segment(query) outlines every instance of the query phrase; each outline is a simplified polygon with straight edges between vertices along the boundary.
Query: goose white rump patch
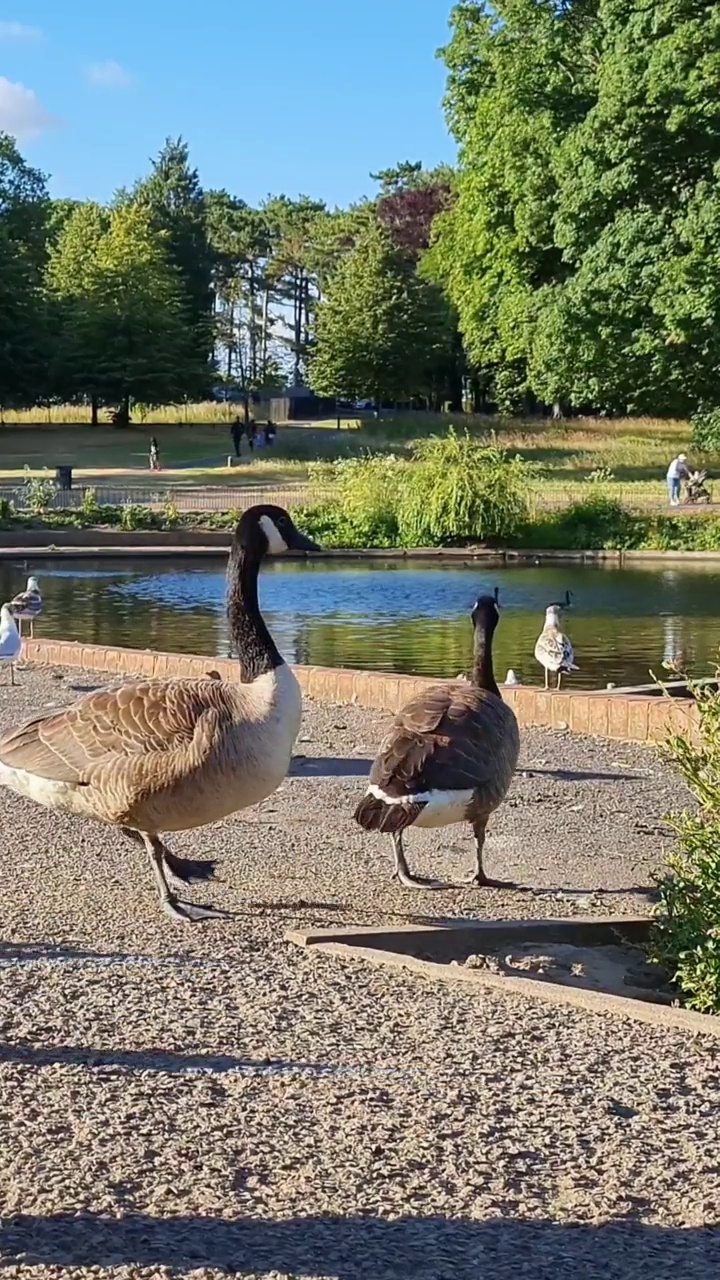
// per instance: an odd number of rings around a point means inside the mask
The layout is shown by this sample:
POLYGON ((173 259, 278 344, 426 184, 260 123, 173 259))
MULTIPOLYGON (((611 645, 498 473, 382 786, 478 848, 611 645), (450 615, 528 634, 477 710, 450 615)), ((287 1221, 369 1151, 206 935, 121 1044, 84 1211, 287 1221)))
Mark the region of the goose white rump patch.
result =
POLYGON ((457 790, 437 790, 420 793, 413 793, 398 797, 390 796, 375 784, 370 784, 366 793, 390 806, 405 806, 415 804, 422 804, 426 806, 411 825, 420 828, 435 828, 466 821, 468 808, 474 797, 473 789, 457 790))
POLYGON ((46 807, 74 811, 75 807, 73 801, 78 788, 71 783, 43 778, 25 770, 11 767, 0 762, 0 785, 6 786, 18 794, 29 798, 46 807))

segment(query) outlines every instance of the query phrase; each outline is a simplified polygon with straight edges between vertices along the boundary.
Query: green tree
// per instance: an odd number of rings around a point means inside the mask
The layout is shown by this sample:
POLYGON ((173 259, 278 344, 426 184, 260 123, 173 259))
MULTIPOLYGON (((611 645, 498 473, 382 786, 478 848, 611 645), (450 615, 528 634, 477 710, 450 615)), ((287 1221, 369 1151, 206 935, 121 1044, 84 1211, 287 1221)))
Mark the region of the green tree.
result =
POLYGON ((716 89, 720 60, 720 9, 686 0, 663 0, 649 7, 638 0, 601 0, 602 55, 595 102, 559 148, 555 235, 569 269, 561 288, 540 299, 532 364, 537 384, 565 386, 575 404, 587 399, 621 410, 683 414, 693 411, 703 399, 720 399, 720 367, 715 338, 720 320, 720 259, 717 248, 720 225, 720 104, 716 89))
POLYGON ((292 385, 300 385, 304 377, 311 340, 315 309, 319 295, 318 274, 322 264, 322 251, 320 247, 326 212, 324 203, 302 195, 295 201, 281 194, 266 201, 262 211, 267 221, 272 239, 272 254, 268 269, 276 282, 275 286, 280 299, 290 310, 288 347, 292 361, 292 385))
POLYGON ((310 369, 310 384, 319 395, 345 397, 372 396, 380 400, 401 401, 428 392, 433 380, 433 369, 450 342, 447 309, 439 290, 416 274, 412 260, 394 248, 386 234, 378 226, 372 226, 358 240, 331 279, 325 296, 318 306, 314 349, 310 369))
MULTIPOLYGON (((185 310, 192 337, 193 357, 183 387, 184 395, 200 394, 207 386, 211 376, 211 358, 213 343, 212 318, 212 250, 209 243, 204 195, 197 170, 190 165, 188 145, 181 139, 168 139, 152 167, 150 174, 135 185, 131 198, 145 206, 150 212, 154 229, 164 235, 170 262, 176 269, 185 297, 185 310)), ((126 193, 119 193, 118 204, 122 205, 127 198, 126 193)))
POLYGON ((47 389, 45 373, 48 336, 45 308, 41 290, 46 218, 49 205, 44 175, 26 163, 9 135, 0 132, 0 405, 30 403, 44 396, 47 389))
POLYGON ((583 119, 594 99, 597 64, 598 28, 594 0, 571 0, 560 6, 550 0, 500 0, 493 6, 470 3, 457 4, 451 15, 452 40, 442 53, 448 69, 446 114, 459 146, 460 161, 453 206, 438 217, 432 263, 457 311, 468 355, 477 367, 496 369, 501 383, 523 392, 537 312, 537 291, 565 278, 568 272, 554 228, 558 183, 556 169, 559 150, 569 131, 583 119))
POLYGON ((198 358, 186 318, 186 296, 176 270, 170 260, 164 234, 157 232, 151 211, 141 203, 123 203, 109 213, 92 203, 80 206, 66 223, 48 262, 48 287, 62 324, 58 346, 59 376, 73 396, 91 396, 94 403, 127 404, 131 398, 150 404, 171 402, 181 396, 193 371, 192 362, 198 358))

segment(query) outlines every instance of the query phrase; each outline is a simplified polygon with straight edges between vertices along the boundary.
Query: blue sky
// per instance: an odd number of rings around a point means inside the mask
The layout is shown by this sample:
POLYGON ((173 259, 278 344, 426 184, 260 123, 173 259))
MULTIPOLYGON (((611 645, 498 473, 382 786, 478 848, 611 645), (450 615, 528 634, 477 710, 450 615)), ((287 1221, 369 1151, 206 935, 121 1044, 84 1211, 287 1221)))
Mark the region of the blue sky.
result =
POLYGON ((270 193, 307 194, 343 205, 373 190, 368 174, 407 158, 433 164, 454 156, 441 111, 444 71, 434 52, 446 39, 451 0, 366 0, 356 6, 340 0, 220 0, 204 5, 190 0, 125 0, 121 5, 103 6, 95 0, 11 0, 10 6, 0 7, 0 127, 19 134, 21 149, 29 161, 51 175, 51 194, 102 200, 143 173, 167 136, 185 136, 205 187, 223 187, 253 203, 270 193))

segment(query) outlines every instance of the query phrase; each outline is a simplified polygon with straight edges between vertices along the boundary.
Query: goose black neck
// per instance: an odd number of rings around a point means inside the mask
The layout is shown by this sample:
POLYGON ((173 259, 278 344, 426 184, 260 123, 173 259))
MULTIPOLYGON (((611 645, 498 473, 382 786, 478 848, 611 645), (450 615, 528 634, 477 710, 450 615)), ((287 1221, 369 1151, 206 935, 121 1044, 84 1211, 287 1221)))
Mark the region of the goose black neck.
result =
POLYGON ((474 648, 473 683, 478 687, 500 696, 500 692, 495 679, 494 673, 492 649, 494 627, 486 617, 485 619, 479 619, 474 632, 474 648))
POLYGON ((228 566, 227 613, 231 640, 239 658, 242 683, 249 683, 280 666, 283 660, 260 612, 258 598, 258 577, 260 566, 260 556, 247 548, 235 545, 232 549, 228 566))

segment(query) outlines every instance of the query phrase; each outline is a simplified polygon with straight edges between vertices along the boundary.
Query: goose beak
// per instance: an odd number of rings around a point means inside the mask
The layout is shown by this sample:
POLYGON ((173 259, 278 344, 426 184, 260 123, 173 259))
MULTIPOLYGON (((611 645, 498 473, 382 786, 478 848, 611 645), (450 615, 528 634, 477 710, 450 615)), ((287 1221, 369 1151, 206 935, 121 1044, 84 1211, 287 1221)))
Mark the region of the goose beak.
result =
POLYGON ((295 528, 293 528, 292 534, 287 541, 289 550, 297 551, 316 552, 320 552, 324 550, 321 546, 295 528))

